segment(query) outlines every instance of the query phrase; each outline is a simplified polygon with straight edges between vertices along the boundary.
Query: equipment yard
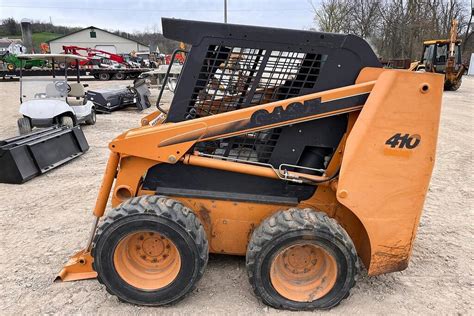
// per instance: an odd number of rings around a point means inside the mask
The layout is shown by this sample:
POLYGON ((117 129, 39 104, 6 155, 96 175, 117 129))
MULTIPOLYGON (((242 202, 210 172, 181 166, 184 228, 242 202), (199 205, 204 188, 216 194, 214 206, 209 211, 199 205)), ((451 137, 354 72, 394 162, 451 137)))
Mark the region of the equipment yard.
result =
MULTIPOLYGON (((95 280, 53 283, 54 278, 71 255, 84 247, 90 228, 92 212, 109 154, 108 144, 116 135, 139 125, 140 118, 154 111, 154 106, 139 114, 134 108, 98 116, 96 125, 82 127, 91 149, 74 161, 21 185, 0 184, 0 241, 0 309, 4 315, 25 314, 118 313, 122 314, 155 313, 192 314, 285 313, 266 306, 254 295, 246 273, 245 257, 211 254, 206 270, 196 289, 180 303, 167 307, 144 307, 123 303, 105 291, 105 287, 95 280)), ((474 221, 474 172, 473 155, 474 133, 474 77, 465 76, 461 88, 455 92, 444 92, 436 162, 409 266, 405 271, 371 277, 362 272, 349 297, 328 313, 345 313, 376 314, 398 313, 431 314, 472 314, 474 297, 474 241, 472 228, 474 221)), ((0 119, 0 139, 17 135, 18 104, 19 96, 18 82, 1 82, 0 97, 2 104, 0 119)), ((125 81, 89 82, 90 90, 132 84, 131 80, 125 81)), ((167 108, 173 95, 167 90, 162 101, 167 108)), ((156 99, 149 100, 154 104, 156 99)))

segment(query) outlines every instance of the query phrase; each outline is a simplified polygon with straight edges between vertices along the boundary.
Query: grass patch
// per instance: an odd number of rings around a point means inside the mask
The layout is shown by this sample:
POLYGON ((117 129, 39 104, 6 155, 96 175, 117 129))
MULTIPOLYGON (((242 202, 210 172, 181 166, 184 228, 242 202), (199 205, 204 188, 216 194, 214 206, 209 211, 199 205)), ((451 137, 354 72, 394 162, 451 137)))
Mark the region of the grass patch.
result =
POLYGON ((62 36, 62 34, 53 33, 49 32, 42 32, 38 33, 33 33, 32 36, 33 44, 35 47, 39 47, 40 44, 56 38, 62 36))

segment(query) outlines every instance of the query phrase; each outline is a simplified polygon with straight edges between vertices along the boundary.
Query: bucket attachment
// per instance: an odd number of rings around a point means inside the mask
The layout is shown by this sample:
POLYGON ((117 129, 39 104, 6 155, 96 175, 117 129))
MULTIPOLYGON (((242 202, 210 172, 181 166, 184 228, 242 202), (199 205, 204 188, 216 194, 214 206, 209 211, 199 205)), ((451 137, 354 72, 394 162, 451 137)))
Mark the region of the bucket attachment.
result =
POLYGON ((19 136, 0 141, 0 183, 20 184, 61 165, 77 157, 87 151, 89 148, 87 141, 80 127, 69 128, 67 127, 50 127, 52 128, 43 129, 24 135, 19 136))
POLYGON ((71 257, 56 277, 54 281, 64 281, 62 282, 79 280, 97 278, 97 273, 93 269, 92 265, 93 259, 89 251, 85 250, 81 250, 71 257))

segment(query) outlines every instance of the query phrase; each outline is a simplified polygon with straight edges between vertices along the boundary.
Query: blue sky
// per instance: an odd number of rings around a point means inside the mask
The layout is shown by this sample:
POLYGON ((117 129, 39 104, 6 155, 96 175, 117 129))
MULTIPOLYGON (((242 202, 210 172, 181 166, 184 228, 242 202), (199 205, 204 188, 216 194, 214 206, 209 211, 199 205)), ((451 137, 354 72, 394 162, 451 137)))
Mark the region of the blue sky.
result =
MULTIPOLYGON (((44 1, 20 0, 0 0, 0 19, 12 17, 18 20, 29 18, 34 20, 49 21, 50 17, 53 23, 57 25, 77 26, 84 27, 92 25, 111 30, 119 30, 131 32, 157 29, 161 30, 160 18, 164 16, 177 18, 219 22, 223 21, 223 6, 224 0, 186 0, 182 1, 176 0, 133 0, 129 1, 113 0, 84 0, 78 1, 58 0, 44 1)), ((308 0, 228 0, 228 23, 268 26, 298 29, 311 27, 313 14, 308 0)))

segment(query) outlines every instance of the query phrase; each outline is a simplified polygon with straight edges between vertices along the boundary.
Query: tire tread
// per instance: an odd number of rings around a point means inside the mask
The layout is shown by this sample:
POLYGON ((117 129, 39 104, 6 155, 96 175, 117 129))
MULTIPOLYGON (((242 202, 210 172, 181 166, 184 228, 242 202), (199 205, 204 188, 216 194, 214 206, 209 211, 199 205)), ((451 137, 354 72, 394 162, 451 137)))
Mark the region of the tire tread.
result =
MULTIPOLYGON (((190 209, 186 207, 178 201, 162 196, 150 195, 145 195, 132 198, 124 202, 114 209, 110 210, 97 230, 93 240, 91 253, 94 258, 96 254, 96 246, 105 231, 115 222, 129 216, 133 216, 137 214, 153 214, 154 216, 167 218, 177 223, 191 235, 197 246, 198 252, 199 268, 196 280, 193 285, 186 294, 171 303, 179 301, 195 289, 196 285, 204 273, 208 260, 208 243, 205 231, 199 220, 190 209)), ((99 274, 97 278, 100 283, 106 286, 106 291, 115 296, 113 289, 109 288, 99 274)), ((94 261, 92 264, 94 270, 97 271, 94 261)))
POLYGON ((288 306, 275 306, 266 300, 262 294, 255 281, 255 276, 257 256, 264 247, 274 239, 289 231, 307 229, 316 230, 327 233, 337 238, 344 243, 345 248, 350 249, 350 254, 353 258, 355 263, 355 272, 350 281, 349 290, 342 299, 329 306, 322 308, 327 309, 337 306, 340 302, 348 297, 351 289, 355 284, 357 274, 360 270, 359 260, 355 248, 351 239, 345 230, 339 224, 335 219, 331 218, 325 213, 308 208, 302 209, 292 208, 287 210, 277 212, 262 222, 254 232, 248 246, 246 260, 247 272, 250 283, 256 296, 263 300, 267 304, 271 305, 278 308, 295 309, 288 306))

